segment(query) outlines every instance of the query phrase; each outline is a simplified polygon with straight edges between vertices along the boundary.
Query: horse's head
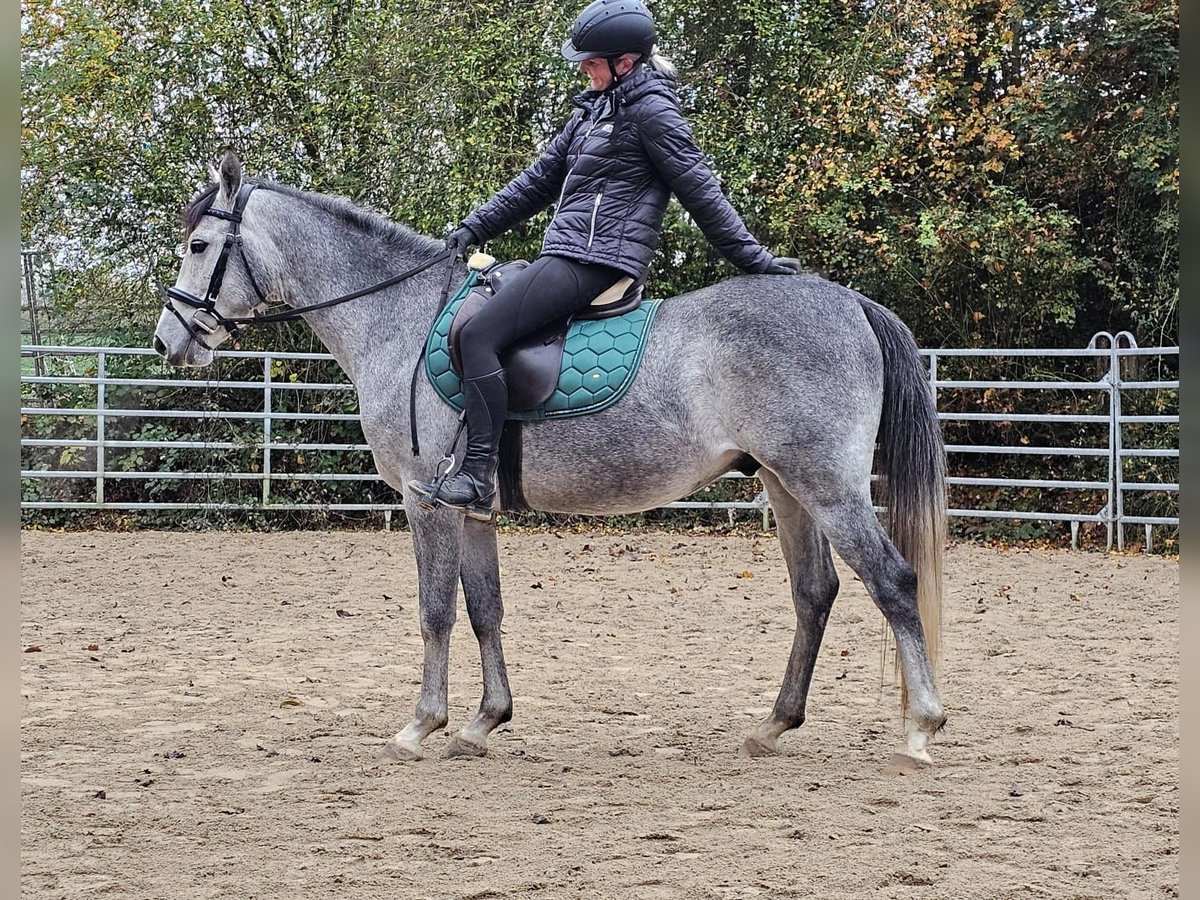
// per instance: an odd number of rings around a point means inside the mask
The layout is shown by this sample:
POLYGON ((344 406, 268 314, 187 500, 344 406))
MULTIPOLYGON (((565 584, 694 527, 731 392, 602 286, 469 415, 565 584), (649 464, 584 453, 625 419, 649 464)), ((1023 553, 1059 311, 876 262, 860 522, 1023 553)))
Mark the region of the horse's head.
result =
POLYGON ((262 261, 269 253, 269 241, 242 227, 242 217, 255 186, 243 181, 241 163, 233 152, 228 150, 214 175, 215 184, 195 198, 184 213, 185 232, 182 263, 176 284, 164 292, 164 308, 154 333, 153 348, 174 366, 205 366, 213 360, 214 350, 237 331, 236 319, 248 317, 266 301, 261 289, 262 261))

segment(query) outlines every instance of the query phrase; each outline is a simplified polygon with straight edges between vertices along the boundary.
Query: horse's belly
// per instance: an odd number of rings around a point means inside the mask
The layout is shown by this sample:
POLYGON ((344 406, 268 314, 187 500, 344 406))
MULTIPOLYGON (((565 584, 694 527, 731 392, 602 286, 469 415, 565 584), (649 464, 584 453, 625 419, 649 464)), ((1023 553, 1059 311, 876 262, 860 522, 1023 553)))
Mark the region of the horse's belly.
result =
POLYGON ((526 444, 522 460, 522 489, 527 503, 532 509, 548 512, 600 515, 630 514, 660 507, 693 493, 725 472, 727 468, 720 455, 696 452, 688 453, 664 448, 659 452, 630 454, 610 445, 603 456, 576 451, 570 442, 562 442, 555 446, 552 442, 544 446, 526 444))

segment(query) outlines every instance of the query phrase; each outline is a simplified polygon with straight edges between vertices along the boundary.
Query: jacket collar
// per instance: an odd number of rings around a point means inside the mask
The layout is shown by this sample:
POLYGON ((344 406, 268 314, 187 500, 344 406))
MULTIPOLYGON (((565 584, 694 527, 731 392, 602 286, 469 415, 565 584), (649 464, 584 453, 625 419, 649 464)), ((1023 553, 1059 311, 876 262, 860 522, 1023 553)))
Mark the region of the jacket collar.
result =
POLYGON ((641 62, 616 85, 602 91, 587 89, 571 98, 573 105, 583 108, 586 112, 585 117, 600 120, 612 117, 619 106, 631 103, 650 93, 668 92, 674 94, 676 81, 671 77, 650 68, 641 62))

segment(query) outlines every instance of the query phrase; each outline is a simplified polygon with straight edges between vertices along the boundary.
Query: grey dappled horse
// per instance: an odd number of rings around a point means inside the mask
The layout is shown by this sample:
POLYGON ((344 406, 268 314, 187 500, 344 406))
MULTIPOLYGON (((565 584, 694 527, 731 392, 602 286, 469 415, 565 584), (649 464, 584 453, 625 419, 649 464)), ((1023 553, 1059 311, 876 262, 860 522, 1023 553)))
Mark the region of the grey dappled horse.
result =
MULTIPOLYGON (((816 276, 737 276, 662 304, 635 382, 620 403, 594 415, 525 424, 522 472, 528 505, 542 511, 610 515, 651 509, 692 493, 738 464, 756 461, 775 513, 798 622, 780 693, 771 712, 742 743, 743 754, 778 753, 780 734, 803 724, 809 685, 826 622, 839 585, 829 546, 858 574, 895 633, 907 722, 906 762, 929 763, 927 741, 946 723, 934 680, 940 622, 944 505, 944 453, 931 395, 912 335, 895 315, 855 292, 816 276), (889 511, 890 541, 871 506, 870 475, 877 440, 889 511)), ((437 459, 456 429, 457 415, 421 377, 414 406, 424 453, 415 458, 409 440, 409 379, 436 312, 448 265, 441 261, 393 287, 304 316, 357 388, 363 430, 381 477, 404 496, 417 561, 424 670, 415 716, 382 750, 386 759, 419 760, 424 738, 447 725, 448 655, 460 581, 482 658, 483 694, 478 713, 449 743, 445 755, 484 755, 490 731, 511 718, 512 704, 501 640, 502 606, 495 527, 444 508, 422 510, 406 483, 431 479, 437 459)), ((227 318, 250 315, 266 303, 312 305, 378 283, 441 253, 442 245, 348 202, 265 183, 246 200, 240 250, 227 259, 215 309, 227 318)), ((173 366, 204 366, 213 359, 212 348, 229 337, 227 329, 208 320, 202 332, 196 308, 173 301, 158 322, 153 345, 173 366)), ((176 289, 204 296, 231 222, 200 213, 208 198, 189 208, 190 234, 176 289)), ((212 210, 230 210, 243 179, 241 164, 231 152, 220 163, 212 210)), ((452 288, 466 277, 465 265, 455 260, 452 288)))

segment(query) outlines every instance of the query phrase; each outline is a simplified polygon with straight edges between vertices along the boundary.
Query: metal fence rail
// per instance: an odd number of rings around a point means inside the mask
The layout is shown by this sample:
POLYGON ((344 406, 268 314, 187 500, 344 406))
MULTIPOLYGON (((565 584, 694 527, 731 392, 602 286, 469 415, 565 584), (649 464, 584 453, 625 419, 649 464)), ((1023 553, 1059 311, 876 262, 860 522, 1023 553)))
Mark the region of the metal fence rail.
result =
MULTIPOLYGON (((275 454, 315 451, 369 454, 366 442, 331 442, 278 439, 275 426, 307 422, 357 422, 357 413, 292 412, 277 408, 280 396, 346 394, 354 389, 347 381, 296 381, 273 378, 275 364, 300 361, 331 362, 329 354, 223 351, 222 358, 260 361, 261 379, 206 380, 189 377, 130 378, 108 373, 115 358, 155 356, 153 351, 139 348, 47 346, 23 346, 22 355, 37 362, 22 379, 23 394, 38 394, 41 401, 22 405, 23 478, 35 483, 68 480, 91 481, 90 498, 50 499, 22 496, 23 509, 194 510, 217 509, 381 511, 390 525, 392 513, 403 510, 402 501, 365 503, 307 503, 278 498, 272 488, 281 482, 381 482, 376 473, 278 472, 275 454), (117 481, 189 481, 259 482, 254 502, 164 502, 147 497, 121 501, 106 500, 106 487, 117 481), (142 449, 253 453, 259 471, 138 471, 117 469, 108 463, 110 452, 142 449), (261 411, 118 406, 107 402, 113 389, 125 393, 162 389, 241 390, 261 393, 261 411), (212 423, 254 423, 255 438, 189 440, 125 439, 112 436, 114 421, 199 419, 212 423), (88 451, 95 459, 93 468, 42 468, 25 465, 25 457, 36 448, 88 451), (35 423, 58 419, 77 427, 70 435, 37 438, 35 423), (51 405, 65 388, 94 390, 95 403, 51 405), (73 370, 70 374, 45 375, 50 360, 73 370)), ((948 443, 946 449, 953 468, 971 454, 1093 458, 1106 461, 1107 471, 1092 478, 1012 478, 953 475, 947 480, 951 486, 1012 489, 1033 488, 1104 496, 1104 503, 1090 512, 954 507, 948 513, 955 517, 1068 523, 1074 545, 1082 522, 1105 527, 1108 547, 1125 548, 1125 526, 1143 526, 1147 551, 1152 547, 1154 526, 1178 526, 1177 499, 1171 503, 1173 515, 1130 514, 1124 509, 1127 495, 1178 496, 1178 482, 1140 481, 1128 473, 1137 461, 1178 458, 1178 379, 1122 380, 1122 366, 1132 359, 1177 357, 1178 347, 1138 348, 1129 333, 1101 333, 1084 349, 923 350, 944 430, 961 423, 1046 424, 1107 430, 1104 446, 948 443), (998 381, 940 378, 938 369, 958 360, 1003 357, 1050 360, 1097 360, 1105 370, 1096 380, 1054 377, 998 381), (1103 413, 1003 412, 945 410, 945 393, 1014 391, 1094 393, 1107 407, 1103 413), (1122 403, 1151 391, 1174 392, 1174 413, 1125 414, 1122 403), (1128 429, 1162 425, 1176 430, 1167 446, 1140 446, 1128 429)), ((764 490, 750 501, 710 501, 693 497, 669 504, 668 508, 705 508, 760 511, 767 525, 769 509, 764 490)))

